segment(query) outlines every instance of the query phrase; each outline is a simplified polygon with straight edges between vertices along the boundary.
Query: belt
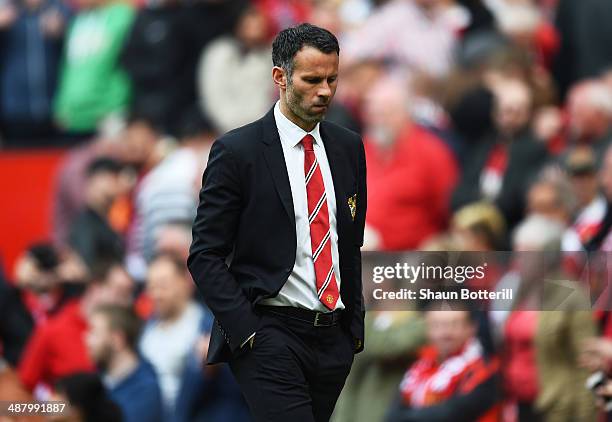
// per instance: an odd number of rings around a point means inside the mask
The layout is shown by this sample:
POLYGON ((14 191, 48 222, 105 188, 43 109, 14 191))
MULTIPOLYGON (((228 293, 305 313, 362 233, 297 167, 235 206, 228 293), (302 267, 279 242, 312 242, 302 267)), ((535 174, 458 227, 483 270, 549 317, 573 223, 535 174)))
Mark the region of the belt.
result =
POLYGON ((332 312, 320 312, 301 308, 281 306, 276 306, 256 305, 256 309, 264 313, 272 314, 286 317, 304 322, 317 327, 330 327, 338 324, 342 315, 342 310, 336 310, 332 312))

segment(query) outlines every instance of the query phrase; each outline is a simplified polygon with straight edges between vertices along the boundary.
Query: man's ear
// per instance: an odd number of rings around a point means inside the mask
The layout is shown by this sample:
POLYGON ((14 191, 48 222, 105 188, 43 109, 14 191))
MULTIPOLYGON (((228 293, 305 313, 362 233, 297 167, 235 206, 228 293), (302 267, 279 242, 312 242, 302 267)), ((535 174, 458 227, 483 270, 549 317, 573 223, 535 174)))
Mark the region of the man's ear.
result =
POLYGON ((286 89, 287 83, 287 77, 286 72, 282 68, 278 66, 274 66, 272 70, 272 75, 274 83, 280 88, 284 90, 286 89))

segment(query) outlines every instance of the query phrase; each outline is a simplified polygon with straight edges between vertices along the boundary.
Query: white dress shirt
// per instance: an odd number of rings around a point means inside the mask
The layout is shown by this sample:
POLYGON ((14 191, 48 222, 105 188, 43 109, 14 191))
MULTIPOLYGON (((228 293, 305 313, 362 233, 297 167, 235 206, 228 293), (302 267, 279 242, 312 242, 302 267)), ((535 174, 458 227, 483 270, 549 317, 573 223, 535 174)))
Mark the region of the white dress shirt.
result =
MULTIPOLYGON (((329 215, 331 249, 333 266, 338 289, 340 289, 340 280, 337 225, 336 216, 336 200, 332 177, 326 153, 319 130, 319 124, 310 132, 305 131, 282 114, 278 101, 274 108, 274 115, 281 142, 292 194, 295 217, 297 241, 296 250, 296 259, 292 272, 277 296, 273 298, 264 299, 260 303, 264 305, 289 306, 324 312, 330 311, 318 300, 308 217, 307 195, 304 170, 304 150, 300 142, 306 134, 311 134, 314 139, 313 147, 322 175, 326 192, 329 215)), ((341 299, 338 298, 335 309, 345 309, 341 299)))

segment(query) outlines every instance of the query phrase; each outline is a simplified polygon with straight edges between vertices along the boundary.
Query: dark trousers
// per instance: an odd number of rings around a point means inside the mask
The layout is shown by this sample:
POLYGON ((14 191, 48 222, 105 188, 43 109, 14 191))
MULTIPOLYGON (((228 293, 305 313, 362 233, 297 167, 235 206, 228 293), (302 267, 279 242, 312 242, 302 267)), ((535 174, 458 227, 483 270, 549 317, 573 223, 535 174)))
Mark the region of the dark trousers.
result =
POLYGON ((263 313, 251 349, 247 343, 230 362, 230 367, 245 397, 254 420, 258 422, 327 422, 330 418, 339 395, 343 387, 354 357, 354 346, 349 334, 338 325, 327 327, 319 327, 282 315, 263 313))

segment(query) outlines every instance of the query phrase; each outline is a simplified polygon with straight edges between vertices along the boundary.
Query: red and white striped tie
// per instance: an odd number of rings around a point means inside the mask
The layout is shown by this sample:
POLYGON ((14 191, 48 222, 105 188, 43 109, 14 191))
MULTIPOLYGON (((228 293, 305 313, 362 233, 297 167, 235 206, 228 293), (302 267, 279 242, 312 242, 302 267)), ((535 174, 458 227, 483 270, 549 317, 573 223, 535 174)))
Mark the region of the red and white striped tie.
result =
POLYGON ((334 310, 339 296, 332 259, 331 246, 331 235, 326 194, 322 174, 314 152, 313 145, 314 138, 308 133, 301 141, 304 151, 304 166, 308 208, 308 217, 310 228, 312 255, 315 269, 317 295, 319 300, 330 310, 334 310))

